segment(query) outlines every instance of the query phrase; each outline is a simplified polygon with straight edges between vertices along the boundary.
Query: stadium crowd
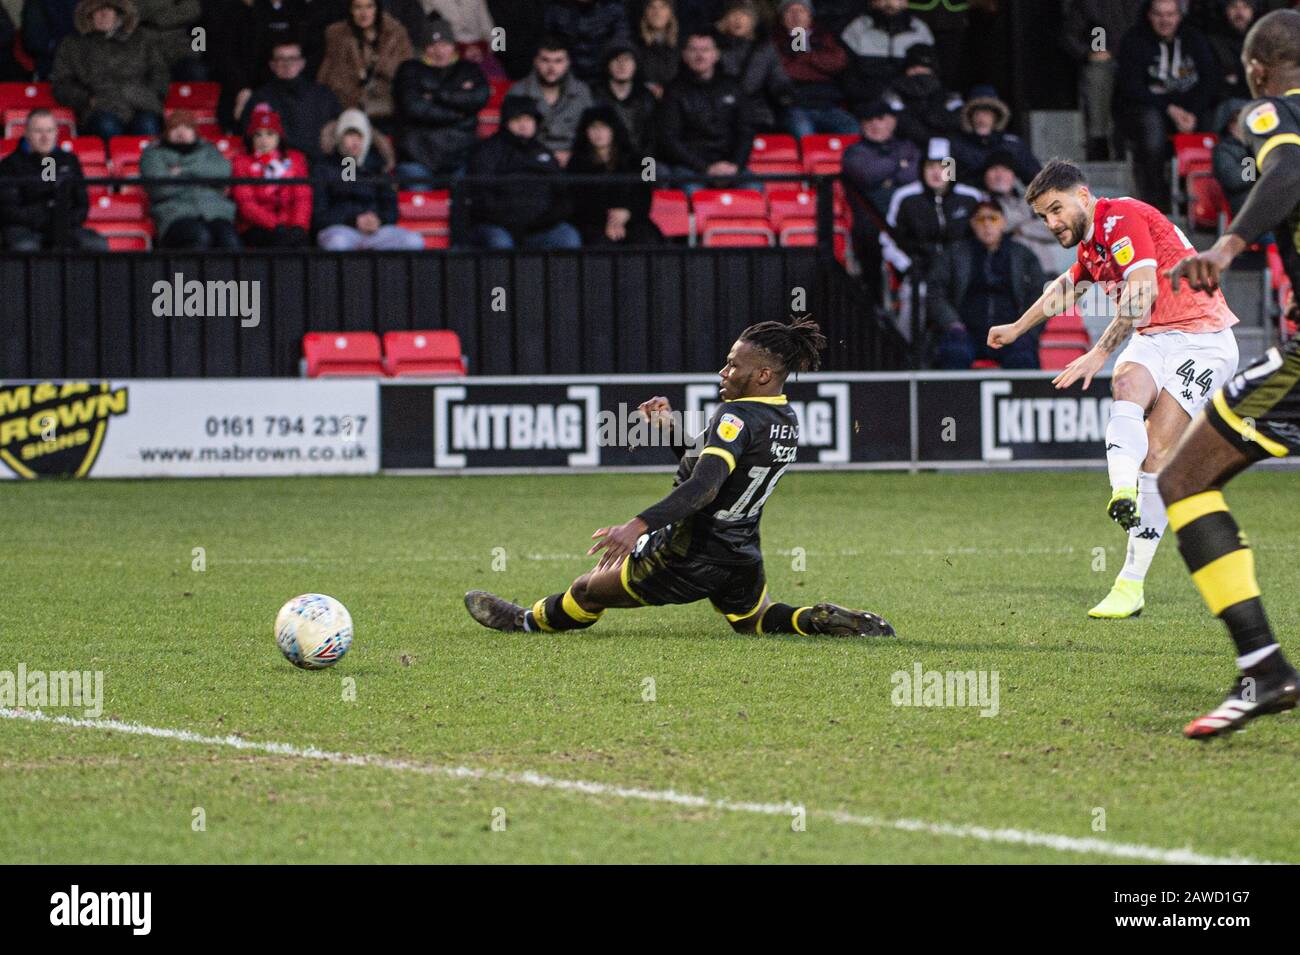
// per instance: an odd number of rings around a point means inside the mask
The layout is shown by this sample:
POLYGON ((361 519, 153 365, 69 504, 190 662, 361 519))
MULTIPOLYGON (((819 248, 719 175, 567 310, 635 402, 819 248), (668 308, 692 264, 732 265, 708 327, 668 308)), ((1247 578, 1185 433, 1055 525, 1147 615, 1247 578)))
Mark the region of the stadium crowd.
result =
MULTIPOLYGON (((318 246, 330 250, 423 248, 422 236, 399 225, 398 188, 419 190, 464 174, 496 178, 469 187, 466 228, 455 239, 481 248, 558 248, 663 241, 650 212, 653 182, 629 183, 654 158, 657 181, 684 176, 686 193, 710 186, 764 188, 749 166, 756 136, 836 134, 854 142, 842 154, 842 185, 861 273, 878 296, 884 262, 899 276, 924 277, 936 299, 938 359, 943 367, 966 367, 977 358, 1023 368, 1037 362, 1033 346, 987 354, 981 329, 1016 318, 1029 291, 1061 265, 1061 250, 1020 198, 1041 162, 1010 130, 1012 112, 994 87, 966 84, 973 52, 966 28, 969 7, 993 12, 1002 0, 719 0, 539 0, 523 4, 477 0, 1 0, 0 80, 47 81, 60 108, 33 109, 0 165, 0 222, 6 251, 104 247, 104 238, 87 227, 88 192, 78 185, 71 202, 54 202, 55 184, 39 180, 44 159, 54 155, 60 181, 84 176, 78 150, 58 146, 71 123, 80 137, 152 139, 138 160, 141 175, 178 181, 146 187, 159 247, 181 249, 318 246), (167 104, 169 83, 218 83, 220 92, 212 117, 167 104), (626 175, 603 186, 567 184, 573 176, 626 175), (492 103, 498 126, 487 136, 480 119, 492 103), (194 179, 257 178, 228 188, 194 179), (510 182, 518 174, 542 178, 525 187, 510 182)), ((1169 210, 1169 134, 1202 130, 1223 134, 1214 163, 1234 210, 1244 201, 1240 137, 1232 134, 1247 96, 1238 60, 1243 37, 1256 16, 1293 0, 1040 0, 1061 5, 1061 48, 1076 61, 1090 160, 1131 155, 1139 197, 1169 210)))

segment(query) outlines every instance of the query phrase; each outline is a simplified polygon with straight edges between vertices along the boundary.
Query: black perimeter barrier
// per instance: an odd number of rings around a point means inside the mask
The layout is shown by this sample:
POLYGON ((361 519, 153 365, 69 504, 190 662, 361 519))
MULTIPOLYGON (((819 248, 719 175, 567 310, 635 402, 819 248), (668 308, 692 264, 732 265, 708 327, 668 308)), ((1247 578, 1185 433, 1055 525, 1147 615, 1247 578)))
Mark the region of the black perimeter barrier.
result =
MULTIPOLYGON (((740 330, 753 322, 807 313, 820 322, 831 343, 824 360, 827 370, 901 369, 909 364, 907 345, 833 256, 831 177, 763 176, 766 181, 813 182, 818 194, 815 247, 693 248, 671 244, 637 248, 499 252, 465 248, 420 252, 327 252, 316 249, 223 251, 0 254, 0 379, 56 378, 293 376, 299 374, 302 335, 311 331, 456 330, 474 375, 693 372, 717 366, 740 330), (181 282, 258 282, 258 325, 245 328, 238 316, 177 317, 156 314, 159 295, 169 295, 178 275, 181 282)), ((266 179, 137 179, 131 185, 202 183, 225 186, 242 183, 266 184, 266 179)), ((463 177, 432 183, 452 190, 454 211, 461 191, 485 180, 463 177)), ((568 176, 561 181, 579 188, 588 178, 608 182, 613 178, 568 176)), ((121 180, 86 178, 85 184, 121 185, 121 180)), ((282 179, 280 185, 309 185, 311 179, 282 179)), ((510 186, 528 188, 520 176, 510 186)), ((531 177, 555 185, 554 177, 531 177)))

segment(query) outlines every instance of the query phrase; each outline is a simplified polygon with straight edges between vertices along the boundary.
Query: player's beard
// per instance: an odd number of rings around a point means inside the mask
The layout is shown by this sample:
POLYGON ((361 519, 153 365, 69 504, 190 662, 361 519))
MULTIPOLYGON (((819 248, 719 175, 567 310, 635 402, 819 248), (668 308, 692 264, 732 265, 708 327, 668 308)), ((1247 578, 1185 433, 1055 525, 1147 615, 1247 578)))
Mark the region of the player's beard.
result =
POLYGON ((1086 211, 1081 209, 1078 215, 1069 223, 1069 233, 1064 241, 1059 235, 1056 237, 1063 248, 1074 248, 1082 241, 1088 226, 1086 211))

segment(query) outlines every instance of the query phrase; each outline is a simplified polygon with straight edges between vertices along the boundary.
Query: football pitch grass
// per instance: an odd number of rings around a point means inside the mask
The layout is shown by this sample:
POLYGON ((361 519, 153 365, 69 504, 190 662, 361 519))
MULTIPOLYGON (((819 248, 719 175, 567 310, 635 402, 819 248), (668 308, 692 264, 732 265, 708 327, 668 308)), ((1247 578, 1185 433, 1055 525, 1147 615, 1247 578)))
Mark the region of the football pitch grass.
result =
MULTIPOLYGON (((1150 574, 1145 615, 1122 623, 1086 619, 1122 564, 1125 537, 1105 519, 1106 478, 1098 472, 970 474, 791 473, 768 503, 762 529, 773 598, 801 605, 827 598, 886 614, 901 635, 894 641, 737 636, 708 605, 609 612, 592 630, 575 634, 497 634, 472 623, 460 602, 466 589, 484 588, 524 602, 557 591, 590 565, 587 537, 596 527, 625 520, 666 491, 670 475, 14 483, 0 490, 6 529, 0 540, 0 671, 103 671, 103 714, 46 706, 43 719, 0 717, 0 858, 8 862, 992 862, 1089 863, 1228 859, 1300 862, 1300 810, 1291 787, 1300 750, 1300 720, 1292 714, 1255 721, 1244 734, 1202 745, 1181 738, 1181 725, 1218 703, 1234 676, 1230 644, 1195 592, 1169 535, 1150 574), (310 590, 335 595, 351 609, 357 635, 349 655, 331 671, 303 672, 287 664, 273 642, 272 621, 284 600, 310 590), (918 666, 924 672, 972 671, 997 691, 996 707, 895 705, 918 666)), ((1300 656, 1295 590, 1300 521, 1294 473, 1253 473, 1234 481, 1227 498, 1256 548, 1261 586, 1284 646, 1300 656)))

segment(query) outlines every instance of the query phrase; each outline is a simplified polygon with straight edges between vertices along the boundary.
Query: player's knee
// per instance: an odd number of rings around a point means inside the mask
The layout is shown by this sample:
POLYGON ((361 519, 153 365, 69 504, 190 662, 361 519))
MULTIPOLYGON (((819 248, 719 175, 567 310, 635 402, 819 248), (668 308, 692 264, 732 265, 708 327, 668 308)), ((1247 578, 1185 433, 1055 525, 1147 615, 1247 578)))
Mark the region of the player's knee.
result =
POLYGON ((1112 396, 1115 401, 1126 401, 1140 404, 1144 404, 1147 397, 1144 393, 1143 384, 1137 375, 1131 374, 1121 374, 1112 379, 1112 396))
POLYGON ((589 573, 581 576, 574 581, 570 588, 570 592, 575 600, 581 605, 585 606, 589 596, 587 587, 590 577, 589 573))
POLYGON ((1157 485, 1162 501, 1166 506, 1209 488, 1199 486, 1201 482, 1192 480, 1187 476, 1167 469, 1160 472, 1157 479, 1157 485))

